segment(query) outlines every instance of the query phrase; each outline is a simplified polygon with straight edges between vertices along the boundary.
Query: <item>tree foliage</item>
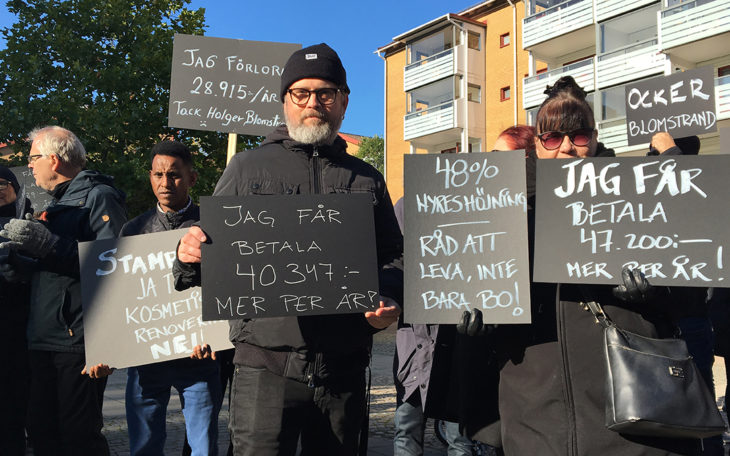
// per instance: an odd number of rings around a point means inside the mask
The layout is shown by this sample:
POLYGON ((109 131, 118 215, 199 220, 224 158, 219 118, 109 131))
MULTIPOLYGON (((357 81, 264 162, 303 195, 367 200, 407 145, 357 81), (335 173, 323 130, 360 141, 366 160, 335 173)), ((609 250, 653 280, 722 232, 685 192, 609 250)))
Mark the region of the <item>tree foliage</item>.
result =
MULTIPOLYGON (((126 192, 130 216, 135 216, 155 203, 148 180, 149 151, 154 144, 164 138, 178 139, 188 144, 195 153, 196 167, 202 173, 194 194, 209 194, 225 164, 226 134, 175 129, 167 127, 167 118, 173 38, 175 33, 204 34, 204 9, 188 10, 189 0, 9 0, 6 7, 17 16, 17 23, 1 31, 7 43, 6 49, 0 51, 0 67, 4 69, 0 79, 0 142, 12 142, 20 152, 28 152, 27 133, 35 127, 47 125, 60 125, 75 132, 87 149, 89 167, 114 176, 118 187, 126 192)), ((258 139, 244 136, 239 148, 251 147, 258 139)))
POLYGON ((376 136, 363 138, 360 145, 357 155, 357 157, 362 159, 383 173, 384 169, 384 139, 378 135, 374 135, 376 136))

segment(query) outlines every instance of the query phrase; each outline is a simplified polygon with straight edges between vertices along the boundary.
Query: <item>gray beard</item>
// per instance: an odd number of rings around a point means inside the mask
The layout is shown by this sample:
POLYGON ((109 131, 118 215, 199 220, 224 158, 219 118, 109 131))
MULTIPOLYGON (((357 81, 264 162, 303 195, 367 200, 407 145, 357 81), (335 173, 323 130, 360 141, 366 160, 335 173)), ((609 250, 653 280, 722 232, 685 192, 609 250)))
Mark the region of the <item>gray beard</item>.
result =
POLYGON ((310 127, 300 123, 298 126, 293 126, 289 118, 285 114, 285 120, 288 130, 289 136, 295 141, 303 144, 318 145, 329 145, 333 143, 337 136, 341 124, 341 120, 335 125, 325 122, 325 123, 310 127))

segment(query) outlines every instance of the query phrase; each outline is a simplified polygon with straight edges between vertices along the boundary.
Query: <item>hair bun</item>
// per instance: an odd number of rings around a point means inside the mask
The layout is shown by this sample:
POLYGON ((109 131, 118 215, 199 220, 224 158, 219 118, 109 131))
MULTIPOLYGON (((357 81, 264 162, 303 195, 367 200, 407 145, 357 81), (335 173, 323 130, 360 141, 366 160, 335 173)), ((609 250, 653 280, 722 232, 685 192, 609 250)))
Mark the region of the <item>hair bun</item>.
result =
POLYGON ((547 95, 549 99, 556 96, 562 92, 566 92, 571 94, 578 99, 585 100, 587 94, 575 81, 572 76, 563 76, 556 81, 552 86, 548 85, 543 93, 547 95))

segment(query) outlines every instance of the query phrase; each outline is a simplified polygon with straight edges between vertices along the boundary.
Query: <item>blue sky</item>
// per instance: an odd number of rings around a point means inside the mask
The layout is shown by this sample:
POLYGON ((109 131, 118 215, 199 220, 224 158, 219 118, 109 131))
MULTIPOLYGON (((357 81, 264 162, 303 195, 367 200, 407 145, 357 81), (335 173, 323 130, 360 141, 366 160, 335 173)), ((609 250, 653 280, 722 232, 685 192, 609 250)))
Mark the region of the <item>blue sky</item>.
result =
MULTIPOLYGON (((202 7, 206 9, 207 36, 263 41, 299 43, 305 46, 326 42, 338 52, 348 73, 348 84, 352 90, 347 115, 342 127, 343 132, 371 136, 376 134, 383 135, 383 85, 384 63, 374 52, 377 48, 390 43, 393 37, 447 13, 456 13, 477 4, 478 0, 370 0, 364 1, 342 0, 320 0, 308 2, 285 0, 192 0, 188 8, 196 9, 202 7)), ((10 26, 14 19, 3 4, 0 8, 0 27, 10 26)), ((0 48, 5 48, 5 43, 0 39, 0 48)))

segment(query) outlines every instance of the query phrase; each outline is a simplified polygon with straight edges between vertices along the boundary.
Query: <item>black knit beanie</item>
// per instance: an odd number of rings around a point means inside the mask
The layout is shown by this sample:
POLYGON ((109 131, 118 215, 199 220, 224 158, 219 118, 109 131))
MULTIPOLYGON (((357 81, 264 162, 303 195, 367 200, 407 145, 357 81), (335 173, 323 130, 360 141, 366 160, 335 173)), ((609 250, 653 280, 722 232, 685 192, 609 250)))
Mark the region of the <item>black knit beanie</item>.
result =
POLYGON ((14 173, 7 167, 0 165, 0 178, 4 179, 9 182, 10 182, 14 189, 17 195, 20 188, 18 181, 14 173))
POLYGON ((307 78, 313 78, 326 80, 335 84, 343 91, 349 94, 350 90, 347 84, 346 77, 346 72, 339 57, 336 52, 325 43, 322 43, 298 50, 291 55, 285 65, 281 78, 281 88, 280 92, 282 103, 286 92, 293 83, 299 80, 307 78))

